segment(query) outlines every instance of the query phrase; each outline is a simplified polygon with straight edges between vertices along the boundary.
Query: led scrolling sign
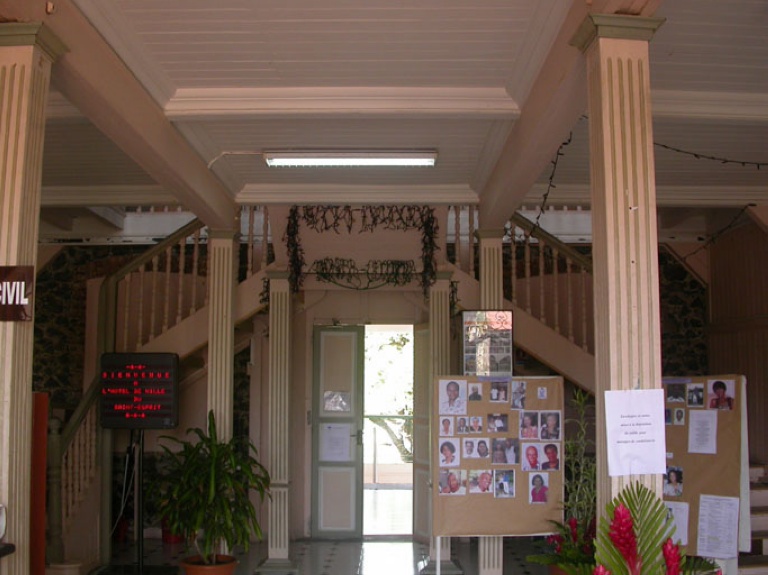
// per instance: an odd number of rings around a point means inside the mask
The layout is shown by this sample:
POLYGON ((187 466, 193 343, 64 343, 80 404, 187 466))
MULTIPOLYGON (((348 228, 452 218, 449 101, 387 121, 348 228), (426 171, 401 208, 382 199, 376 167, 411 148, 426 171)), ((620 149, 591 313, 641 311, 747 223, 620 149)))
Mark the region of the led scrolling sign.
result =
POLYGON ((179 413, 178 388, 179 360, 177 354, 167 353, 108 353, 101 356, 101 424, 104 428, 127 429, 171 429, 178 426, 179 413))

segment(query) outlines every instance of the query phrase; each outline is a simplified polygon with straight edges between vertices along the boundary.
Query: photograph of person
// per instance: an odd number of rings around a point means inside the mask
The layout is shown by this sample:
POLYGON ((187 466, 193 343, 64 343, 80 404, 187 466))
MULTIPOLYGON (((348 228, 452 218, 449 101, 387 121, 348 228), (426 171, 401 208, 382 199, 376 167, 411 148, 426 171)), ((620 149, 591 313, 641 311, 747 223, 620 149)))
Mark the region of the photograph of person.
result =
POLYGON ((470 470, 468 479, 469 489, 469 493, 492 493, 493 475, 491 470, 470 470))
POLYGON ((512 409, 525 409, 526 382, 524 381, 514 380, 516 381, 512 381, 511 400, 511 405, 512 409))
POLYGON ((488 414, 487 419, 488 423, 487 430, 490 433, 499 433, 508 431, 508 414, 488 414))
POLYGON ((548 487, 548 473, 537 473, 535 474, 530 474, 530 492, 529 503, 533 504, 536 503, 547 503, 548 487))
POLYGON ((508 464, 517 464, 519 460, 519 439, 509 437, 504 440, 505 442, 505 451, 508 464))
POLYGON ((479 384, 474 384, 470 385, 470 393, 468 397, 469 401, 480 401, 483 399, 482 394, 482 384, 478 383, 479 384))
POLYGON ((439 436, 453 436, 453 417, 446 417, 444 416, 440 418, 440 425, 439 436))
POLYGON ((512 469, 496 469, 494 472, 494 496, 497 498, 510 498, 515 497, 515 471, 512 469))
POLYGON ((491 383, 490 396, 490 402, 508 403, 508 381, 494 381, 491 383))
POLYGON ((470 418, 470 422, 469 433, 483 433, 483 417, 479 416, 474 416, 470 418))
POLYGON ((540 430, 540 439, 545 440, 560 440, 560 420, 561 416, 559 411, 550 411, 548 412, 541 412, 541 418, 542 424, 540 430))
POLYGON ((440 470, 439 477, 439 495, 466 495, 466 470, 440 470))
POLYGON ((439 385, 439 392, 440 396, 439 411, 440 415, 467 415, 466 396, 466 388, 467 384, 466 380, 440 380, 439 385))
POLYGON ((538 412, 532 411, 526 411, 520 413, 520 426, 519 437, 523 439, 536 439, 539 437, 538 428, 538 412))
POLYGON ((671 383, 666 385, 667 395, 666 402, 686 402, 686 384, 682 383, 671 383))
POLYGON ((733 402, 735 383, 733 380, 713 380, 708 382, 709 396, 709 404, 709 409, 732 410, 734 401, 733 402))
POLYGON ((455 439, 445 439, 440 442, 439 453, 440 467, 452 467, 459 466, 460 462, 460 456, 455 439))
POLYGON ((522 448, 524 456, 522 463, 522 469, 526 471, 536 470, 540 470, 539 453, 538 445, 534 444, 522 444, 522 448))
POLYGON ((463 442, 464 448, 463 457, 469 459, 478 457, 475 443, 478 440, 472 439, 464 439, 463 442))
POLYGON ((665 408, 664 412, 665 420, 665 424, 667 425, 671 425, 672 423, 672 413, 671 409, 667 408, 665 408))
POLYGON ((543 448, 546 459, 540 466, 540 470, 559 470, 560 466, 558 445, 553 443, 545 444, 543 448))
POLYGON ((704 383, 692 383, 687 385, 687 403, 688 407, 694 407, 696 408, 704 406, 704 383))
POLYGON ((469 432, 468 417, 456 417, 456 432, 459 434, 465 434, 469 432))
POLYGON ((477 445, 476 449, 477 453, 477 457, 482 458, 488 458, 490 455, 488 440, 486 438, 482 438, 477 440, 477 445))
POLYGON ((502 438, 493 438, 492 441, 492 449, 491 460, 492 464, 508 464, 506 452, 506 439, 502 438))
POLYGON ((666 496, 678 497, 682 495, 683 491, 683 471, 681 467, 667 467, 667 471, 664 482, 663 491, 663 495, 666 496))
POLYGON ((675 408, 674 411, 674 422, 673 420, 674 425, 685 425, 685 409, 681 408, 675 408))

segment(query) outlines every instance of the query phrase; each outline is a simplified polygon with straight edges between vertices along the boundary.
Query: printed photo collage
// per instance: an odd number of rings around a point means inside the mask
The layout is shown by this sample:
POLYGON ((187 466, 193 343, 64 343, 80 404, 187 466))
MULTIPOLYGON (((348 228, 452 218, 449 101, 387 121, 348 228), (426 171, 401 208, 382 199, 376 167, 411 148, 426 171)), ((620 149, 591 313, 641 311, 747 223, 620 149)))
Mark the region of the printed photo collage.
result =
MULTIPOLYGON (((705 409, 733 411, 736 385, 735 380, 710 379, 705 382, 693 382, 682 379, 668 379, 663 382, 666 396, 665 413, 665 425, 685 427, 692 411, 705 409)), ((679 497, 683 495, 683 467, 678 465, 668 465, 664 478, 663 495, 669 497, 679 497)))
POLYGON ((526 393, 546 393, 546 387, 527 389, 527 382, 508 378, 493 378, 485 381, 458 379, 441 379, 438 383, 438 425, 437 458, 439 469, 439 495, 444 496, 486 495, 498 498, 526 498, 529 504, 547 503, 551 473, 561 473, 562 445, 562 412, 558 410, 525 410, 526 393))

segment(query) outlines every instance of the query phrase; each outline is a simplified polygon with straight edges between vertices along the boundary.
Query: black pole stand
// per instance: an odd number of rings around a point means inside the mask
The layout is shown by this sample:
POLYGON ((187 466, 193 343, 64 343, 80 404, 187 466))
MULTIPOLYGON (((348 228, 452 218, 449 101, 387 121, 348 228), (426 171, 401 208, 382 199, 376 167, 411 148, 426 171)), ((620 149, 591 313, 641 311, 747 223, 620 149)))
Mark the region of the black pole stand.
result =
POLYGON ((139 428, 139 452, 136 460, 137 502, 137 527, 138 532, 137 547, 137 555, 138 573, 144 573, 144 540, 143 517, 143 466, 144 444, 144 430, 139 428))

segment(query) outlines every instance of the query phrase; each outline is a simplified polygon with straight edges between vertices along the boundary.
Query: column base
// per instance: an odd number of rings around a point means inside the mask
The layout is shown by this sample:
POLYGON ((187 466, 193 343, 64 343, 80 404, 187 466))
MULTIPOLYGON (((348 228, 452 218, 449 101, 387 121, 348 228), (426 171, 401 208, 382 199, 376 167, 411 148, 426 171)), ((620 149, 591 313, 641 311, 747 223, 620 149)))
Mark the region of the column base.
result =
POLYGON ((258 565, 254 571, 254 574, 277 575, 299 575, 300 572, 298 567, 290 559, 265 559, 262 563, 258 565))
MULTIPOLYGON (((441 560, 441 575, 463 575, 464 573, 463 569, 458 562, 450 560, 441 560)), ((426 566, 420 570, 419 575, 436 575, 437 571, 437 561, 431 559, 426 566)))

